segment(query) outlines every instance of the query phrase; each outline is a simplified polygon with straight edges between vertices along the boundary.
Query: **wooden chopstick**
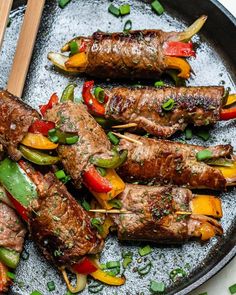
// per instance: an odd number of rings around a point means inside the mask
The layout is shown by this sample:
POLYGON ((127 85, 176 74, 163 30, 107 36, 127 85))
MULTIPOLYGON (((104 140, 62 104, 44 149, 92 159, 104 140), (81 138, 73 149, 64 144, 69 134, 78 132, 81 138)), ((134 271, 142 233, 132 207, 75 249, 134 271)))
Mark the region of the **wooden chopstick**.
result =
POLYGON ((12 5, 13 0, 0 0, 0 49, 1 47, 5 31, 9 18, 9 16, 12 5))
POLYGON ((12 67, 9 77, 7 86, 7 90, 16 96, 21 97, 23 90, 27 73, 31 59, 32 54, 40 22, 45 0, 28 0, 25 14, 17 46, 12 67))

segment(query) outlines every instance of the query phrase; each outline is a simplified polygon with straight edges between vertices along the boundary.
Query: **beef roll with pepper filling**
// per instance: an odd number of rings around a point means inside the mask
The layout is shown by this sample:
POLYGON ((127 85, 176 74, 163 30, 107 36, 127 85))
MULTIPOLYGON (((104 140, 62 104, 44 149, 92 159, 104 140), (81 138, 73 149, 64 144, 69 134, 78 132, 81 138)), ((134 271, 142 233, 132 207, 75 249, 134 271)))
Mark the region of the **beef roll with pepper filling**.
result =
MULTIPOLYGON (((15 211, 6 204, 5 204, 0 201, 0 293, 7 292, 9 286, 12 282, 10 277, 8 275, 9 271, 13 270, 17 267, 20 257, 20 255, 23 249, 23 245, 26 232, 23 224, 18 216, 16 215, 15 211)), ((6 193, 4 189, 0 187, 1 193, 1 201, 4 195, 4 202, 7 198, 6 193)))
POLYGON ((216 235, 223 235, 223 230, 216 218, 222 217, 221 201, 217 198, 210 196, 203 196, 193 195, 191 191, 187 189, 168 186, 163 187, 155 186, 147 186, 127 184, 124 192, 119 195, 119 199, 122 204, 122 209, 125 213, 112 215, 118 231, 118 238, 121 240, 129 240, 152 241, 156 243, 175 243, 183 242, 192 238, 199 238, 202 240, 207 240, 216 235), (213 216, 213 218, 208 216, 213 216))
POLYGON ((79 37, 75 38, 62 47, 61 52, 70 52, 70 57, 57 53, 49 52, 48 57, 53 64, 67 72, 84 73, 101 78, 151 79, 155 79, 168 69, 177 69, 179 72, 178 76, 188 80, 191 68, 188 63, 181 57, 195 56, 192 42, 185 43, 185 40, 190 40, 192 36, 200 30, 208 17, 202 16, 190 27, 184 32, 164 32, 160 30, 143 30, 115 33, 109 33, 97 32, 89 37, 79 37))
POLYGON ((128 159, 119 169, 119 173, 124 180, 131 182, 136 181, 167 184, 167 183, 199 189, 203 188, 219 190, 225 190, 226 186, 235 185, 236 181, 236 170, 235 157, 233 154, 233 149, 231 145, 221 145, 210 147, 205 147, 174 142, 166 140, 157 140, 126 133, 127 138, 138 142, 132 142, 126 139, 122 139, 119 144, 120 149, 128 149, 128 159))

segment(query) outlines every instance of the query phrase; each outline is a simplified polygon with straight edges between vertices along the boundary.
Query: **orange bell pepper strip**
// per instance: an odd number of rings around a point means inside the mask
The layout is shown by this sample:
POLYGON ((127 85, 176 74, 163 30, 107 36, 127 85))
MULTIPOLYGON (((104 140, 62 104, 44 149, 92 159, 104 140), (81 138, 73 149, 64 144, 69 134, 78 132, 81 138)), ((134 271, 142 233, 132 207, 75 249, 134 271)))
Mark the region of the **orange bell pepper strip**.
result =
POLYGON ((165 59, 166 68, 169 69, 176 69, 180 71, 178 75, 178 77, 185 79, 187 79, 191 76, 190 75, 191 68, 188 62, 181 58, 169 56, 166 56, 165 59))
POLYGON ((99 281, 109 285, 118 286, 122 285, 124 284, 126 280, 125 277, 115 277, 110 275, 104 271, 100 269, 99 269, 94 272, 89 274, 95 279, 99 281))
POLYGON ((56 144, 51 141, 46 137, 39 133, 40 134, 31 133, 27 133, 26 135, 21 142, 24 145, 35 149, 46 150, 52 150, 57 148, 58 146, 58 144, 56 144))
POLYGON ((87 58, 87 54, 85 52, 82 52, 75 54, 70 57, 65 63, 65 66, 68 68, 81 68, 86 67, 88 59, 87 58))
POLYGON ((201 239, 202 241, 206 241, 215 236, 216 234, 216 232, 213 226, 210 224, 206 222, 202 224, 199 231, 200 231, 201 235, 201 239))
POLYGON ((221 203, 221 200, 218 198, 213 196, 203 195, 195 195, 195 197, 191 200, 190 204, 191 212, 194 214, 211 216, 217 218, 221 218, 223 215, 221 203))
POLYGON ((230 96, 229 94, 225 105, 224 104, 224 108, 226 106, 227 107, 228 106, 236 103, 236 94, 230 94, 230 96))

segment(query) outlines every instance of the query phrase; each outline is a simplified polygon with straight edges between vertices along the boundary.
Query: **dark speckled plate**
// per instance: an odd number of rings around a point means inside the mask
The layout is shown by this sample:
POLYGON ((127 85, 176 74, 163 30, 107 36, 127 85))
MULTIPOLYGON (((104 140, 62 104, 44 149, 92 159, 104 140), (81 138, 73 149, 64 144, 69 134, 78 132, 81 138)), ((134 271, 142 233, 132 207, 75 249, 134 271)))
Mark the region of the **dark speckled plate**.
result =
MULTIPOLYGON (((189 85, 224 85, 236 92, 235 82, 236 84, 235 69, 236 63, 235 20, 217 1, 195 0, 161 0, 166 8, 166 13, 159 17, 151 11, 148 2, 133 0, 128 1, 131 5, 131 14, 123 18, 117 18, 111 15, 106 11, 111 2, 107 0, 74 0, 63 10, 58 7, 57 0, 53 0, 46 4, 31 64, 23 97, 26 102, 34 107, 47 101, 51 93, 56 91, 60 94, 69 81, 75 81, 78 85, 76 96, 80 97, 80 90, 85 77, 66 77, 53 69, 46 58, 48 51, 52 50, 56 51, 66 41, 77 35, 88 35, 99 29, 105 31, 121 31, 127 18, 132 20, 134 29, 159 28, 166 30, 181 30, 191 23, 202 14, 206 14, 210 17, 200 35, 194 38, 198 48, 196 59, 189 59, 195 74, 189 81, 189 85)), ((166 286, 166 294, 187 294, 196 287, 208 279, 223 267, 236 254, 236 226, 235 222, 236 212, 236 189, 231 189, 226 193, 222 194, 224 216, 222 222, 225 233, 223 237, 213 239, 208 243, 189 242, 182 246, 174 246, 162 247, 153 245, 153 252, 146 258, 139 259, 138 251, 139 244, 119 243, 114 235, 108 239, 102 255, 102 262, 121 259, 121 252, 129 250, 134 252, 134 259, 129 270, 125 272, 127 281, 124 286, 117 288, 105 286, 99 294, 131 294, 150 294, 149 287, 151 279, 164 282, 166 286), (140 277, 135 270, 141 265, 145 265, 151 259, 153 266, 148 276, 140 277), (175 268, 183 268, 187 275, 173 283, 168 274, 175 268)), ((62 295, 66 293, 66 287, 58 272, 44 260, 32 242, 27 240, 25 250, 30 254, 28 260, 21 260, 17 273, 16 283, 9 294, 28 295, 34 290, 39 290, 44 294, 57 294, 62 295), (47 291, 47 281, 55 281, 56 290, 52 292, 47 291)), ((0 87, 5 87, 12 60, 18 34, 24 11, 23 1, 14 1, 15 8, 12 13, 13 20, 11 26, 7 29, 0 59, 0 87)), ((220 123, 211 131, 212 137, 208 144, 215 144, 230 143, 236 148, 235 121, 220 123)), ((190 142, 202 144, 206 144, 195 138, 190 142)), ((127 1, 114 0, 114 4, 118 5, 127 1)), ((87 287, 81 294, 89 294, 87 287)))

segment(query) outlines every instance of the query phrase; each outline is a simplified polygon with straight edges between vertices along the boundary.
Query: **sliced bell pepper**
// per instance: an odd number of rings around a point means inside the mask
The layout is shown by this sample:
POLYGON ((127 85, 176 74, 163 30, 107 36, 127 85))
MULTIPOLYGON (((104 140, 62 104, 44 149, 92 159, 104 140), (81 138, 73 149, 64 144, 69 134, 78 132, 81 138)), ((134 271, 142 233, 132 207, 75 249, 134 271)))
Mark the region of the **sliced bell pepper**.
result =
POLYGON ((83 177, 83 181, 86 186, 92 191, 99 193, 107 193, 111 191, 112 190, 112 186, 110 182, 104 177, 101 176, 94 166, 91 166, 88 170, 84 172, 83 177))
POLYGON ((126 280, 124 277, 115 277, 110 275, 104 271, 100 269, 99 269, 94 272, 90 274, 93 278, 102 282, 106 284, 115 286, 119 286, 124 284, 126 280))
POLYGON ((95 266, 89 258, 85 257, 78 263, 73 265, 72 267, 73 271, 78 273, 81 274, 89 274, 96 271, 99 268, 95 266))
POLYGON ((166 42, 163 47, 164 51, 164 55, 169 56, 185 57, 196 56, 196 54, 194 50, 193 49, 193 43, 191 42, 186 43, 177 41, 168 41, 170 42, 166 42))
POLYGON ((53 93, 48 103, 44 105, 41 105, 39 106, 41 114, 44 116, 47 110, 52 108, 54 104, 57 104, 59 100, 57 94, 55 93, 53 93))
POLYGON ((55 164, 60 161, 59 157, 53 156, 50 155, 39 151, 28 148, 22 145, 20 145, 19 149, 21 152, 24 158, 33 163, 39 165, 43 166, 44 165, 51 165, 55 164))
POLYGON ((167 69, 175 69, 179 70, 178 78, 179 77, 184 79, 188 79, 190 76, 190 74, 191 68, 188 62, 182 58, 174 57, 170 56, 166 56, 165 58, 165 62, 167 69))
POLYGON ((65 66, 68 68, 82 68, 86 67, 88 59, 87 58, 87 54, 85 52, 82 52, 75 54, 70 57, 65 63, 65 66))
POLYGON ((113 149, 113 154, 112 158, 108 159, 96 157, 92 157, 90 160, 90 162, 99 167, 106 168, 111 168, 115 169, 122 165, 126 160, 127 158, 128 152, 127 150, 123 150, 120 155, 116 149, 113 149))
POLYGON ((15 209, 21 217, 25 222, 28 222, 29 219, 28 214, 28 210, 18 201, 14 198, 8 193, 8 197, 15 209))
POLYGON ((46 121, 40 120, 36 120, 30 127, 28 131, 31 133, 39 133, 46 136, 48 135, 48 131, 54 128, 55 128, 55 123, 53 122, 46 121))
POLYGON ((235 183, 236 181, 236 162, 233 162, 233 165, 229 167, 224 167, 216 166, 215 168, 219 169, 222 173, 224 177, 225 177, 227 181, 227 185, 230 185, 230 183, 235 183))
POLYGON ((83 86, 82 95, 84 102, 87 106, 89 110, 97 115, 103 116, 105 113, 105 108, 103 104, 99 103, 93 95, 92 96, 91 89, 92 89, 94 85, 94 81, 86 81, 83 86))
POLYGON ((202 224, 199 230, 201 234, 201 239, 202 241, 206 241, 208 240, 216 235, 216 232, 213 226, 207 222, 206 222, 202 224))
POLYGON ((3 247, 0 247, 0 261, 5 265, 9 267, 9 268, 16 269, 17 266, 19 262, 20 258, 20 254, 17 252, 13 250, 7 249, 3 247))
POLYGON ((223 215, 221 203, 221 201, 220 199, 213 196, 197 195, 191 200, 190 205, 191 211, 193 214, 206 215, 211 216, 217 218, 221 218, 223 215))
POLYGON ((100 236, 101 235, 103 239, 107 239, 105 238, 109 235, 110 229, 113 225, 114 227, 114 223, 111 217, 109 215, 107 216, 106 217, 104 223, 102 225, 102 231, 100 232, 100 236))
POLYGON ((236 107, 233 108, 226 109, 222 109, 220 115, 220 120, 226 120, 235 119, 236 117, 236 107))
POLYGON ((46 137, 41 134, 29 133, 28 132, 21 142, 24 145, 35 149, 46 150, 52 150, 57 148, 58 146, 58 144, 56 144, 51 141, 46 137))
POLYGON ((72 84, 68 84, 64 90, 61 97, 60 102, 64 102, 70 100, 70 101, 74 101, 74 90, 76 86, 77 85, 70 83, 72 84))
POLYGON ((1 294, 7 292, 7 289, 11 282, 11 280, 8 276, 7 274, 8 270, 8 269, 4 264, 0 262, 0 292, 1 294))
POLYGON ((226 103, 227 104, 223 105, 227 107, 228 106, 236 103, 236 94, 232 94, 228 95, 226 102, 226 103))

